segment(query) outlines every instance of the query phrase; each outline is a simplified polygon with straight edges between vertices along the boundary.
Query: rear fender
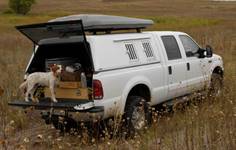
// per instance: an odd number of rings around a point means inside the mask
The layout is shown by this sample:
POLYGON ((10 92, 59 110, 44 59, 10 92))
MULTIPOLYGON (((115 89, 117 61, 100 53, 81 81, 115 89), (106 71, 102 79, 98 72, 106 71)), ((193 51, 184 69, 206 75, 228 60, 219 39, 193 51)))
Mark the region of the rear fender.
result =
POLYGON ((150 90, 151 93, 150 94, 152 98, 152 93, 151 88, 152 90, 152 85, 149 79, 144 76, 138 76, 136 77, 135 77, 130 80, 129 81, 125 86, 125 87, 122 93, 121 100, 121 107, 122 107, 120 111, 121 111, 121 114, 125 113, 124 112, 125 107, 127 98, 128 98, 129 93, 136 85, 143 84, 147 86, 150 90))

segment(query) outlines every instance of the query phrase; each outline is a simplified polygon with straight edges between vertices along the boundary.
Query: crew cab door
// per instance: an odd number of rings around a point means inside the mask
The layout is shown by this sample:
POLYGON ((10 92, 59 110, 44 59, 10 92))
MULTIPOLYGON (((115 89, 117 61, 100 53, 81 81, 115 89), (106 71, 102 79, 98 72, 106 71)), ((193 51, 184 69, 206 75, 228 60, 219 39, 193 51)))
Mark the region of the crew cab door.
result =
POLYGON ((185 94, 187 86, 186 77, 187 70, 186 69, 186 62, 184 58, 183 58, 177 42, 175 37, 172 35, 165 35, 160 37, 164 46, 165 51, 166 63, 165 67, 166 67, 168 72, 167 76, 168 90, 167 98, 169 99, 177 97, 182 95, 185 94))
POLYGON ((206 66, 205 63, 204 58, 199 58, 199 56, 198 51, 200 47, 196 43, 192 38, 187 35, 179 35, 179 38, 181 42, 180 47, 182 49, 184 49, 186 57, 187 76, 187 82, 188 89, 187 89, 189 93, 202 89, 204 87, 206 79, 206 76, 207 72, 204 72, 206 66))

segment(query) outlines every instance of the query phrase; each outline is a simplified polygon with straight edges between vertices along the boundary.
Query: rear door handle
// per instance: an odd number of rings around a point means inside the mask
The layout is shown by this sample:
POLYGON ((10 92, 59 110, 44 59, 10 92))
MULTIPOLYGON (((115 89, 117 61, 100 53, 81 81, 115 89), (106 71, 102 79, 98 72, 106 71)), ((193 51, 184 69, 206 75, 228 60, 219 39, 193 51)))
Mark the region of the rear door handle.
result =
POLYGON ((190 69, 190 63, 188 61, 187 66, 187 71, 191 70, 190 69))
POLYGON ((168 71, 170 76, 172 73, 172 67, 170 66, 168 66, 168 71))

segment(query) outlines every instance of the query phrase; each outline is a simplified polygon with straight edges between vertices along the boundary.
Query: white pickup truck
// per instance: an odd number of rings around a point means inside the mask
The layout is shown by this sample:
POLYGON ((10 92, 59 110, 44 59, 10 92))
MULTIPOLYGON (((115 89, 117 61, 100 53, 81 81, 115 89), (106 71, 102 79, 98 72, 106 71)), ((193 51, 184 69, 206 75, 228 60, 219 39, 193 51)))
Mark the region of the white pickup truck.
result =
MULTIPOLYGON (((83 67, 90 71, 86 72, 88 87, 92 89, 92 96, 87 99, 62 99, 57 103, 52 103, 44 98, 38 103, 29 102, 29 103, 17 100, 9 102, 9 105, 23 107, 32 107, 42 110, 42 116, 48 124, 52 122, 58 129, 59 118, 66 120, 72 124, 82 120, 85 121, 90 121, 95 118, 106 119, 114 116, 118 114, 123 114, 127 124, 130 129, 139 130, 151 122, 150 112, 148 110, 149 106, 153 106, 194 92, 209 88, 213 88, 216 95, 220 91, 220 87, 223 81, 223 64, 222 59, 219 55, 213 54, 210 45, 205 49, 201 48, 190 36, 183 32, 159 31, 141 32, 142 29, 154 23, 150 20, 114 16, 98 15, 76 15, 72 16, 57 18, 46 23, 22 26, 16 28, 33 41, 35 45, 33 54, 26 69, 26 74, 38 71, 44 71, 45 59, 49 58, 68 57, 78 58, 83 67), (138 32, 128 32, 129 29, 134 29, 138 32), (81 106, 85 109, 77 109, 77 106, 81 106), (116 32, 116 30, 120 31, 124 32, 116 32)), ((71 127, 67 125, 67 130, 71 127)))

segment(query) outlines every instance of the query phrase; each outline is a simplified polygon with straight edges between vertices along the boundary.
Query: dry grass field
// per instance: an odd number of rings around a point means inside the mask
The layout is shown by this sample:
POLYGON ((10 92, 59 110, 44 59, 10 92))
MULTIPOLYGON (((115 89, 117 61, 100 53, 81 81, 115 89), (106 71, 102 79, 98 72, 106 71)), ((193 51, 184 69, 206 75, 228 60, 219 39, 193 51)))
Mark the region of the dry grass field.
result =
POLYGON ((236 149, 236 2, 214 2, 207 0, 95 0, 91 1, 85 0, 57 0, 53 1, 43 0, 39 0, 33 7, 31 12, 26 16, 15 15, 6 13, 8 0, 0 0, 0 68, 1 72, 0 79, 0 88, 4 89, 3 96, 0 95, 0 149, 103 149, 132 149, 191 150, 219 150, 232 150, 236 149), (225 75, 225 82, 224 91, 220 97, 203 97, 200 103, 193 100, 193 102, 184 109, 175 109, 174 112, 156 116, 154 114, 152 127, 142 134, 137 136, 133 139, 114 138, 110 139, 106 136, 99 140, 91 139, 84 134, 83 138, 77 135, 66 135, 62 136, 54 129, 50 126, 44 124, 39 115, 35 112, 25 114, 22 110, 9 107, 6 102, 20 97, 18 89, 23 77, 25 68, 32 52, 32 43, 14 29, 15 25, 43 22, 55 17, 83 13, 92 13, 120 15, 153 19, 156 24, 148 30, 167 30, 188 32, 202 46, 209 44, 214 48, 214 52, 221 55, 224 59, 225 75))

